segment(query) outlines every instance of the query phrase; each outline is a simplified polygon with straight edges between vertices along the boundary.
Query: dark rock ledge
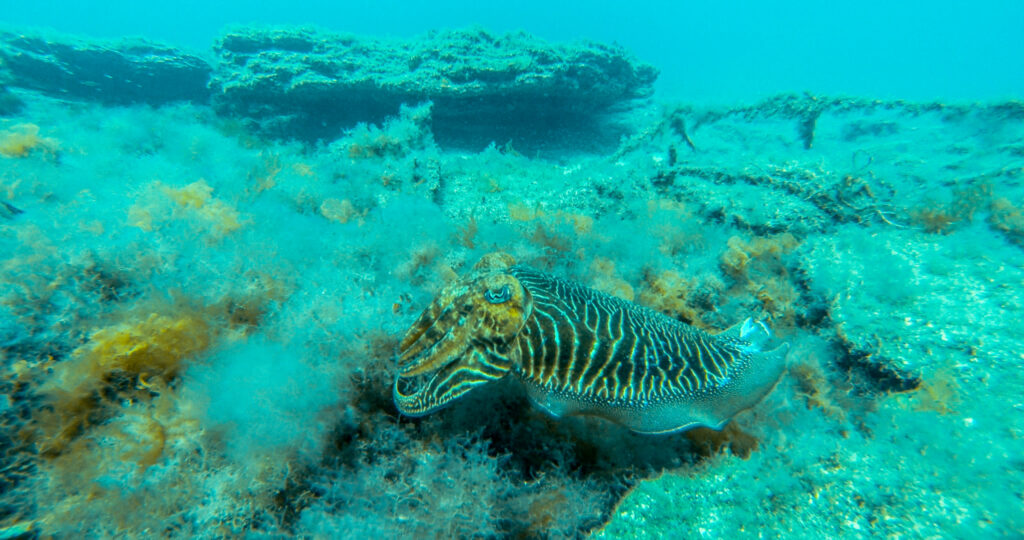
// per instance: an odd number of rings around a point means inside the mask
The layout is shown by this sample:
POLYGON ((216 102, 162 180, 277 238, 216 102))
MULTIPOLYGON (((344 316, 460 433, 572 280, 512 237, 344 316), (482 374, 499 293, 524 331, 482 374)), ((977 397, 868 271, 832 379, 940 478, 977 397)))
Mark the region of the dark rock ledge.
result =
POLYGON ((187 51, 138 39, 113 41, 89 40, 52 33, 0 31, 0 82, 58 97, 116 104, 142 103, 156 105, 177 101, 213 104, 221 115, 238 118, 259 133, 270 137, 310 141, 333 139, 358 122, 379 122, 399 112, 400 105, 433 101, 433 132, 440 143, 479 149, 492 141, 525 149, 560 145, 575 148, 614 146, 623 132, 614 113, 631 109, 636 99, 650 96, 658 70, 635 61, 623 48, 589 42, 566 45, 548 43, 523 33, 495 35, 480 29, 438 32, 406 40, 389 40, 332 33, 305 27, 256 28, 242 27, 228 31, 214 44, 212 62, 187 51))
POLYGON ((386 40, 335 34, 308 28, 242 28, 227 32, 214 47, 220 62, 214 76, 215 104, 223 113, 252 120, 266 133, 310 139, 336 137, 339 128, 360 121, 379 121, 398 112, 400 104, 433 101, 433 131, 439 142, 477 146, 491 141, 520 143, 577 135, 587 140, 618 136, 605 122, 607 113, 630 106, 632 100, 650 95, 658 70, 636 62, 622 48, 586 42, 570 45, 549 44, 523 33, 495 35, 479 29, 439 32, 409 40, 386 40))
POLYGON ((0 30, 0 71, 5 71, 9 86, 36 90, 55 97, 78 99, 118 105, 145 103, 156 105, 177 101, 207 102, 210 95, 208 84, 212 70, 211 66, 199 56, 171 47, 136 38, 115 41, 89 40, 48 33, 19 33, 0 30))

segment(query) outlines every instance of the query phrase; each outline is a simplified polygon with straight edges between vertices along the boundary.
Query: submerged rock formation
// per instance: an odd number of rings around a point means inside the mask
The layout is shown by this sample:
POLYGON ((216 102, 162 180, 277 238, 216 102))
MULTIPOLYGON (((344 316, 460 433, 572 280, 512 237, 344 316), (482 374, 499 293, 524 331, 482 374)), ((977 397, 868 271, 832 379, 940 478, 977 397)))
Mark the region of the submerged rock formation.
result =
POLYGON ((467 143, 472 147, 511 140, 517 145, 546 141, 569 133, 584 134, 585 139, 618 138, 604 121, 616 107, 650 94, 658 70, 633 60, 621 47, 596 44, 552 45, 522 33, 498 36, 479 29, 433 33, 412 40, 385 40, 329 33, 306 28, 241 28, 226 33, 214 47, 220 61, 214 75, 215 103, 221 113, 247 118, 265 134, 311 140, 336 137, 343 128, 359 122, 376 122, 397 113, 401 104, 433 101, 433 131, 441 143, 467 143))
POLYGON ((52 96, 82 99, 110 104, 144 103, 158 105, 175 101, 209 101, 208 85, 212 67, 200 57, 176 48, 141 39, 126 39, 114 41, 90 40, 68 37, 0 31, 0 66, 5 70, 12 86, 36 90, 52 96))
POLYGON ((304 27, 254 28, 240 27, 224 34, 214 45, 212 64, 202 57, 177 48, 139 39, 93 40, 51 33, 0 31, 0 83, 6 82, 11 88, 38 91, 51 96, 120 105, 139 103, 159 105, 180 100, 213 105, 222 116, 239 118, 255 132, 268 137, 308 141, 332 140, 360 122, 379 124, 398 113, 401 106, 432 102, 432 129, 440 144, 480 150, 492 142, 522 150, 571 149, 612 150, 627 130, 614 113, 633 109, 633 100, 650 96, 657 69, 637 62, 622 47, 586 42, 569 45, 551 44, 523 33, 495 35, 480 29, 437 32, 402 41, 331 33, 304 27))

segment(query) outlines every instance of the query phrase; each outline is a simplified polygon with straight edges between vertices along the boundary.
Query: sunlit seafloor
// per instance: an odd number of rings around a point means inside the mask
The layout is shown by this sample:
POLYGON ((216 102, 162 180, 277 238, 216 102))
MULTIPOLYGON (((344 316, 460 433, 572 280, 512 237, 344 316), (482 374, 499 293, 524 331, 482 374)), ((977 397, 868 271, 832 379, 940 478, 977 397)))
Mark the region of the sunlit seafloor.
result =
POLYGON ((125 44, 11 32, 0 35, 0 447, 0 538, 87 537, 219 537, 252 534, 310 537, 676 537, 803 536, 988 537, 1024 535, 1024 185, 1024 104, 878 101, 869 96, 784 95, 731 107, 705 108, 650 98, 655 71, 616 47, 598 44, 554 45, 523 35, 501 36, 478 29, 425 36, 413 47, 313 30, 237 28, 225 34, 208 59, 166 47, 140 51, 125 44), (413 419, 399 415, 391 399, 397 341, 436 292, 493 251, 714 332, 751 316, 768 317, 778 338, 791 344, 788 371, 773 392, 722 430, 647 437, 594 417, 552 418, 531 406, 513 380, 476 392, 434 415, 413 419))

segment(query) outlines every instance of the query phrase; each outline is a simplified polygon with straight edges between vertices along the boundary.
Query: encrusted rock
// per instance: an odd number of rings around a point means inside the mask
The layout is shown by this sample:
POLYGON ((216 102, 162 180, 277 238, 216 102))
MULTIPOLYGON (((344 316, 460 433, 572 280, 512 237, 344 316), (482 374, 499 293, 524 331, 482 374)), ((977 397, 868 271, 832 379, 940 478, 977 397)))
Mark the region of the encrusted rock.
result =
POLYGON ((215 103, 223 114, 248 118, 266 134, 310 140, 336 138, 342 129, 358 122, 377 122, 398 112, 399 105, 433 101, 433 131, 441 143, 468 143, 472 148, 492 142, 552 140, 567 133, 586 134, 584 143, 603 137, 617 139, 619 133, 605 123, 607 113, 639 97, 649 96, 658 70, 633 60, 622 48, 591 43, 553 45, 521 33, 497 36, 480 29, 432 33, 412 40, 386 40, 338 34, 307 28, 240 28, 227 32, 214 47, 220 61, 214 76, 215 103))

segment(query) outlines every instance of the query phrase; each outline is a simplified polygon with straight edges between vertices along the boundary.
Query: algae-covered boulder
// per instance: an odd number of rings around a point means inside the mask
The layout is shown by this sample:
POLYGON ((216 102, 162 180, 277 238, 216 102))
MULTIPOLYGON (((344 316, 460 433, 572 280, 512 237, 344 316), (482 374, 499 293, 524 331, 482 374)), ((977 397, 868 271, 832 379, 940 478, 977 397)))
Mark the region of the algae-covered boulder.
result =
POLYGON ((222 113, 249 118, 267 134, 313 140, 336 137, 342 128, 358 122, 376 122, 397 112, 400 105, 432 100, 434 133, 442 141, 488 142, 549 136, 563 130, 589 131, 588 139, 609 135, 601 130, 602 115, 634 99, 649 95, 658 71, 631 58, 622 48, 592 43, 554 45, 521 33, 496 36, 480 29, 438 32, 410 40, 387 40, 330 33, 308 28, 238 28, 223 35, 214 47, 220 61, 214 74, 215 102, 222 113))
POLYGON ((110 104, 148 103, 156 105, 176 101, 207 102, 209 94, 207 86, 211 69, 208 63, 198 56, 172 47, 141 39, 124 39, 115 41, 89 40, 53 34, 0 32, 0 62, 9 74, 9 86, 37 90, 53 96, 92 100, 110 104))

